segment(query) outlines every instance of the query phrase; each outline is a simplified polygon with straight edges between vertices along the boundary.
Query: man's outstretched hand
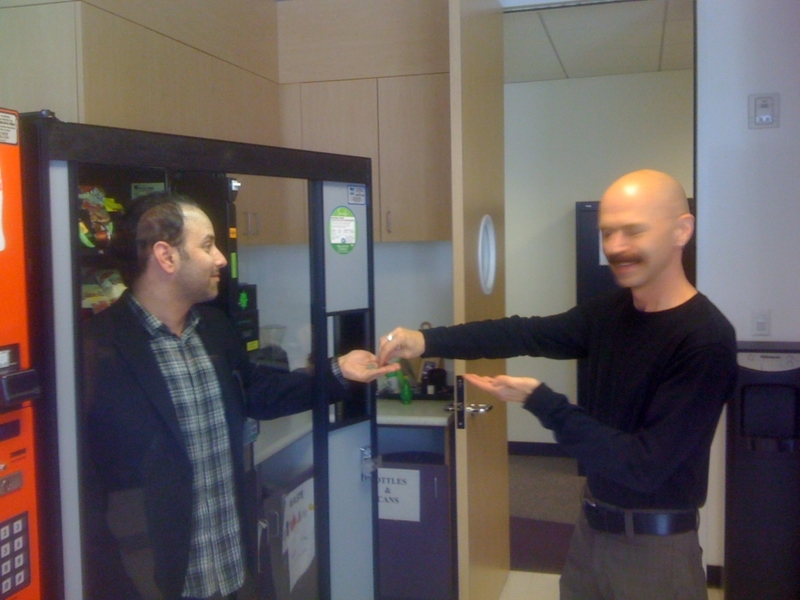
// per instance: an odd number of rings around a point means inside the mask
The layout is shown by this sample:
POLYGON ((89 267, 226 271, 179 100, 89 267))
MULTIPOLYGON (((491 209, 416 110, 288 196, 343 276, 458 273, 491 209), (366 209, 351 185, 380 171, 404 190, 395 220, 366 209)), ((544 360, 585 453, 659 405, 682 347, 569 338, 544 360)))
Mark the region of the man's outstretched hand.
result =
POLYGON ((379 367, 377 356, 366 350, 354 350, 337 358, 342 375, 347 379, 358 382, 367 383, 373 381, 386 374, 400 369, 400 363, 394 363, 379 367))
POLYGON ((524 377, 513 377, 506 375, 499 375, 494 377, 475 375, 477 374, 464 374, 464 379, 471 384, 505 402, 511 402, 524 403, 525 401, 542 382, 534 378, 524 377))

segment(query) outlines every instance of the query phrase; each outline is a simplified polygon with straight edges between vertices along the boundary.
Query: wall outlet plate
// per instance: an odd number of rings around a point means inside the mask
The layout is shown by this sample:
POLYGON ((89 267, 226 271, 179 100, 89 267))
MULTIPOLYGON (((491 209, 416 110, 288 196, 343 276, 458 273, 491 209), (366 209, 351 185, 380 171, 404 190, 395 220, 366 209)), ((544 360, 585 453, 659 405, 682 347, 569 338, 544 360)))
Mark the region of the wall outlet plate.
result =
POLYGON ((769 337, 771 334, 771 311, 769 310, 762 309, 752 311, 751 316, 751 335, 761 337, 769 337))

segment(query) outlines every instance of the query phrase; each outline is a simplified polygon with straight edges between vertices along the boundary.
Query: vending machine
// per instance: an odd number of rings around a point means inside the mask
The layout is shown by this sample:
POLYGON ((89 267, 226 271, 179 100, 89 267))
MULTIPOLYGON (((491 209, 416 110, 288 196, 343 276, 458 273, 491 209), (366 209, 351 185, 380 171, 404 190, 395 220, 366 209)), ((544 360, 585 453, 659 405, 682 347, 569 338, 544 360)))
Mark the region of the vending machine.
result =
MULTIPOLYGON (((31 340, 28 348, 41 379, 42 401, 32 404, 37 423, 41 594, 45 599, 78 600, 117 599, 116 587, 138 590, 143 597, 162 597, 157 578, 167 573, 167 557, 150 552, 162 524, 146 514, 138 472, 160 474, 161 465, 142 455, 133 456, 138 475, 98 483, 97 460, 104 458, 94 453, 89 387, 93 379, 83 352, 88 322, 119 298, 113 272, 116 261, 113 243, 125 208, 144 190, 186 194, 198 202, 215 227, 217 245, 229 260, 217 299, 243 332, 259 329, 243 315, 264 299, 240 287, 235 201, 248 196, 256 203, 303 201, 282 196, 285 180, 301 180, 307 190, 308 244, 283 248, 273 256, 252 252, 241 260, 251 273, 277 287, 275 273, 288 273, 292 286, 285 298, 304 336, 292 369, 303 369, 312 379, 313 410, 293 422, 274 420, 254 455, 256 466, 309 435, 308 453, 291 462, 302 478, 284 483, 251 477, 257 469, 245 470, 242 487, 243 543, 253 568, 260 565, 257 536, 264 531, 256 505, 262 498, 257 482, 286 493, 286 510, 280 497, 282 523, 269 516, 271 540, 275 554, 272 566, 257 575, 270 575, 277 591, 294 587, 294 597, 342 599, 377 597, 377 490, 370 450, 377 446, 375 386, 352 385, 342 398, 332 402, 328 369, 312 368, 352 349, 375 347, 372 252, 371 165, 365 158, 60 121, 50 110, 20 115, 20 139, 31 340), (291 493, 300 487, 305 503, 290 504, 291 493), (283 249, 299 260, 289 270, 283 249), (229 179, 234 177, 242 184, 236 195, 229 179), (303 477, 311 466, 313 489, 303 477), (97 533, 103 518, 109 530, 97 533), (283 558, 290 556, 288 574, 283 558)), ((231 454, 246 467, 245 431, 231 444, 231 454)), ((130 340, 114 338, 118 348, 127 350, 130 340)), ((170 498, 161 494, 153 501, 169 507, 170 498)), ((166 409, 167 419, 177 427, 177 417, 166 409)), ((0 287, 12 280, 0 272, 0 287)))
POLYGON ((39 600, 40 596, 36 469, 36 456, 34 444, 34 420, 40 388, 36 372, 31 369, 30 360, 21 184, 19 138, 19 115, 13 111, 0 108, 0 280, 2 287, 2 309, 0 313, 0 600, 39 600))

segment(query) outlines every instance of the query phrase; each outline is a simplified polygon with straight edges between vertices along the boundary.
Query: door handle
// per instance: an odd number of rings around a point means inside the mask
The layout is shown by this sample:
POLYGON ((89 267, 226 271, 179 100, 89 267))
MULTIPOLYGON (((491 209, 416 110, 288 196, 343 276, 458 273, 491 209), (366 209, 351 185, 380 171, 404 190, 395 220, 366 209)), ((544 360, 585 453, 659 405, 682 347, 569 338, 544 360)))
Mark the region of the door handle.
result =
POLYGON ((493 405, 489 404, 481 403, 474 403, 466 406, 465 408, 466 412, 472 415, 478 415, 487 413, 493 409, 493 405))
POLYGON ((262 531, 267 537, 267 539, 272 539, 280 537, 282 530, 280 520, 280 515, 275 511, 266 511, 264 519, 258 519, 258 523, 262 531))
POLYGON ((456 402, 448 404, 443 410, 447 412, 454 412, 458 409, 462 409, 462 405, 464 411, 472 415, 485 414, 493 409, 493 405, 482 403, 472 403, 464 406, 460 403, 454 403, 456 402))

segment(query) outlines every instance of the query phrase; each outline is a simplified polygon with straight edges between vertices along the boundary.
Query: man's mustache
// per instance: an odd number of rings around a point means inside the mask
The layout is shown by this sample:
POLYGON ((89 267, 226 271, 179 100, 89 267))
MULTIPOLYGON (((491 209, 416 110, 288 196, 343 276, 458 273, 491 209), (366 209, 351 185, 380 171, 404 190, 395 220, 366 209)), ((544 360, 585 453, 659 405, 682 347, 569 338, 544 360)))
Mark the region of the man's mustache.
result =
POLYGON ((637 263, 641 263, 643 259, 641 255, 637 253, 618 253, 616 254, 608 255, 607 258, 609 264, 613 265, 637 263))

